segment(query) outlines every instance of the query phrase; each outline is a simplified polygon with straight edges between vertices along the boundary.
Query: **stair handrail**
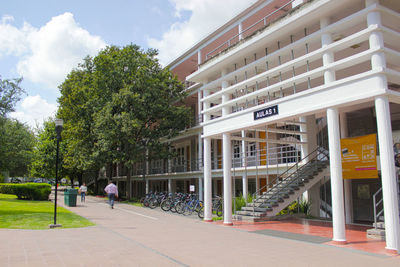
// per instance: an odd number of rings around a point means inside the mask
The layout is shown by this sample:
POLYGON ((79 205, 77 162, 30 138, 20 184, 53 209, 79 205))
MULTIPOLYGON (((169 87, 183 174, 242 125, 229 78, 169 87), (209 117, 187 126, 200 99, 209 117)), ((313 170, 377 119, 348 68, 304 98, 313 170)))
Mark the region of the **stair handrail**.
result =
MULTIPOLYGON (((278 181, 288 173, 290 174, 292 169, 296 168, 296 170, 298 170, 308 163, 306 163, 299 167, 299 163, 313 155, 317 152, 320 152, 322 155, 328 159, 329 159, 329 155, 326 153, 325 149, 321 147, 317 147, 317 148, 299 161, 298 161, 281 174, 277 177, 275 181, 278 180, 278 181)), ((257 195, 263 190, 267 188, 272 184, 279 184, 279 181, 278 183, 274 182, 270 182, 261 188, 256 191, 257 192, 253 193, 253 198, 257 195)), ((318 157, 318 153, 317 153, 316 157, 318 157)), ((313 160, 315 158, 314 156, 313 160)), ((308 161, 311 162, 311 161, 312 160, 308 161)))
POLYGON ((373 202, 374 220, 374 225, 376 230, 377 228, 377 218, 382 214, 384 210, 382 206, 382 208, 378 213, 377 209, 378 207, 383 201, 383 196, 378 202, 377 200, 377 196, 382 192, 382 188, 380 188, 377 192, 373 194, 373 202))
MULTIPOLYGON (((278 188, 278 191, 275 192, 275 194, 268 197, 258 206, 262 206, 261 205, 277 195, 279 199, 279 194, 290 186, 295 182, 296 182, 298 186, 298 177, 287 183, 282 187, 277 187, 287 181, 294 175, 298 175, 299 171, 300 171, 313 164, 324 161, 320 159, 329 160, 329 155, 325 149, 321 147, 317 147, 317 148, 288 169, 277 177, 278 182, 274 184, 274 186, 270 189, 278 188), (299 167, 299 163, 306 159, 310 160, 299 167), (297 171, 292 171, 295 167, 297 171)), ((267 185, 263 187, 256 191, 253 195, 253 215, 255 212, 255 202, 263 196, 258 194, 260 192, 272 183, 272 182, 267 185)))

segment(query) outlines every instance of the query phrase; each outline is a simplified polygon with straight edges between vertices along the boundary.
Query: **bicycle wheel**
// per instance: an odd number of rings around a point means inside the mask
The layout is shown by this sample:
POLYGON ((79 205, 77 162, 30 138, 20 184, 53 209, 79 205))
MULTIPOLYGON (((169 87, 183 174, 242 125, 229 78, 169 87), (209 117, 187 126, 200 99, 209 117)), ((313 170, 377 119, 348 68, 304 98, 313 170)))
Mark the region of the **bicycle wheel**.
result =
POLYGON ((186 215, 191 215, 193 211, 194 207, 193 209, 193 205, 192 207, 191 204, 187 203, 189 204, 187 204, 184 206, 184 210, 183 214, 186 215))
POLYGON ((202 206, 198 211, 198 217, 202 219, 204 218, 204 207, 202 206))
POLYGON ((168 199, 166 199, 162 201, 160 207, 161 205, 161 209, 164 211, 168 211, 171 210, 171 201, 168 199))
POLYGON ((156 208, 158 203, 157 200, 158 199, 152 198, 154 199, 150 199, 149 203, 149 207, 152 209, 156 208))
POLYGON ((198 212, 199 212, 200 209, 203 208, 204 204, 202 201, 200 201, 196 204, 195 211, 198 212))
POLYGON ((219 204, 216 209, 216 214, 219 218, 220 217, 223 215, 223 211, 222 204, 219 204))
POLYGON ((178 202, 175 206, 176 212, 179 214, 183 214, 185 207, 185 203, 181 202, 178 202))
POLYGON ((176 204, 179 202, 173 202, 171 203, 171 207, 170 211, 173 213, 177 213, 176 206, 176 204))

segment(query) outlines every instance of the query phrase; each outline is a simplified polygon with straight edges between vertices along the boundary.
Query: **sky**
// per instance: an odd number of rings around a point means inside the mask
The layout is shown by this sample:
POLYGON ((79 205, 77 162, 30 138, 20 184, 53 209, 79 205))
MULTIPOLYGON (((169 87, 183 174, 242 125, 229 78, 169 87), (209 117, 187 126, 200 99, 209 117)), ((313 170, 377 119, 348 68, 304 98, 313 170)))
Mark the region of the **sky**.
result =
POLYGON ((160 63, 164 66, 221 25, 256 1, 254 0, 101 0, 0 0, 0 75, 2 79, 24 78, 21 86, 26 92, 10 116, 28 124, 32 129, 40 126, 49 116, 54 116, 57 109, 57 99, 60 95, 58 88, 72 69, 77 67, 87 55, 94 56, 108 45, 124 46, 130 44, 136 44, 144 49, 153 48, 158 49, 160 63))

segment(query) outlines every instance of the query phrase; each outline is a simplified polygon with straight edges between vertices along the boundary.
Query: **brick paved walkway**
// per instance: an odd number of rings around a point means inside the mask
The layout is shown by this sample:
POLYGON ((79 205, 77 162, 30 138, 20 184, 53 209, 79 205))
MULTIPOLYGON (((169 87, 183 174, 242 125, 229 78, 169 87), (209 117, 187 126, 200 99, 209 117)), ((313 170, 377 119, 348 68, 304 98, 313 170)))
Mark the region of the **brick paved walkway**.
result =
POLYGON ((205 223, 195 219, 178 216, 158 211, 117 203, 114 210, 110 209, 103 199, 88 197, 86 202, 83 206, 78 199, 78 206, 69 209, 95 222, 97 226, 75 229, 31 230, 0 230, 0 266, 92 266, 97 267, 108 266, 336 266, 400 266, 400 256, 391 257, 335 247, 317 243, 292 240, 261 234, 252 233, 246 230, 223 226, 213 223, 205 223))

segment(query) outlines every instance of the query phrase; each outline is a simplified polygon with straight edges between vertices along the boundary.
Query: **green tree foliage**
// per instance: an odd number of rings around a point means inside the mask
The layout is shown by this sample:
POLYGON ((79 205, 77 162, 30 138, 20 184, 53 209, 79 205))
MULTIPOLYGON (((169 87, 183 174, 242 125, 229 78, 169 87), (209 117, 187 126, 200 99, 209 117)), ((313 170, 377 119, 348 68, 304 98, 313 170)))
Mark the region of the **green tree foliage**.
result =
POLYGON ((22 83, 22 78, 10 80, 4 79, 6 80, 2 80, 0 75, 0 117, 5 117, 7 113, 14 111, 15 104, 19 101, 21 96, 24 91, 20 86, 21 81, 22 83))
MULTIPOLYGON (((37 141, 35 147, 33 151, 33 156, 31 165, 30 170, 30 174, 32 177, 49 178, 55 178, 56 147, 56 139, 55 124, 54 119, 50 118, 44 122, 43 127, 38 130, 37 137, 37 141)), ((66 144, 67 140, 63 140, 60 144, 59 162, 62 162, 62 156, 65 149, 66 144)), ((60 172, 65 173, 65 170, 60 172)), ((63 170, 62 166, 60 169, 63 170)))
POLYGON ((60 88, 61 92, 59 115, 65 122, 65 138, 68 138, 68 145, 65 157, 65 163, 68 167, 83 170, 97 168, 114 163, 122 163, 129 169, 132 164, 148 159, 164 157, 168 155, 168 143, 161 143, 161 138, 167 139, 176 135, 189 124, 190 112, 181 103, 185 95, 183 85, 173 76, 169 70, 161 67, 155 58, 157 54, 155 50, 142 51, 137 45, 129 45, 122 48, 111 46, 103 50, 93 59, 88 57, 78 69, 72 71, 60 88))
POLYGON ((10 176, 22 176, 28 173, 28 168, 31 162, 32 158, 32 152, 34 147, 35 141, 35 137, 29 127, 15 120, 11 119, 7 119, 3 118, 0 127, 0 171, 8 171, 10 174, 10 176))

